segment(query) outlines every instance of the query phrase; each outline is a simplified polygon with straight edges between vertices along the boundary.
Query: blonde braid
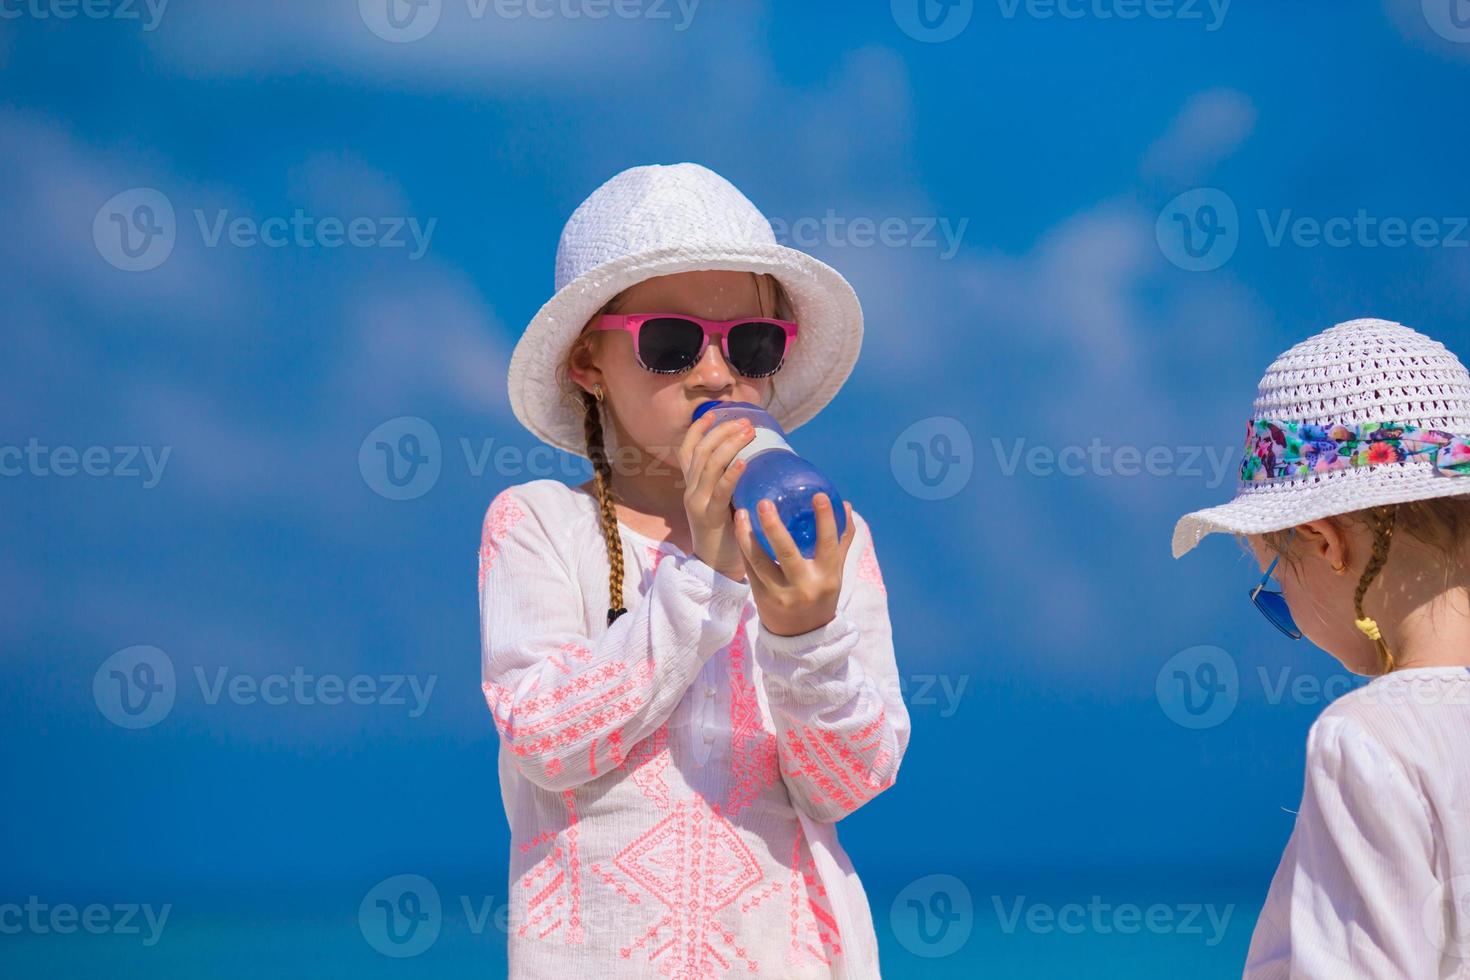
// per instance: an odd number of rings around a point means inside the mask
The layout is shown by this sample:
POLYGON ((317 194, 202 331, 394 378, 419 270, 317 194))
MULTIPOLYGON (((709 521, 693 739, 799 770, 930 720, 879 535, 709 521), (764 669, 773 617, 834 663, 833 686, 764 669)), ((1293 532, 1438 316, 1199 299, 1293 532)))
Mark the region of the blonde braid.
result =
POLYGON ((1386 564, 1397 516, 1397 508, 1392 506, 1373 508, 1368 514, 1374 530, 1374 542, 1371 558, 1356 588, 1355 595, 1356 626, 1366 635, 1376 643, 1382 667, 1382 674, 1391 673, 1396 667, 1395 659, 1383 639, 1378 624, 1365 614, 1363 604, 1367 589, 1386 564))
POLYGON ((597 497, 600 504, 600 520, 609 556, 609 587, 610 603, 608 613, 609 626, 627 610, 623 604, 624 559, 620 532, 612 491, 612 470, 607 458, 604 442, 604 434, 601 416, 601 399, 583 389, 584 429, 587 455, 593 466, 597 497))

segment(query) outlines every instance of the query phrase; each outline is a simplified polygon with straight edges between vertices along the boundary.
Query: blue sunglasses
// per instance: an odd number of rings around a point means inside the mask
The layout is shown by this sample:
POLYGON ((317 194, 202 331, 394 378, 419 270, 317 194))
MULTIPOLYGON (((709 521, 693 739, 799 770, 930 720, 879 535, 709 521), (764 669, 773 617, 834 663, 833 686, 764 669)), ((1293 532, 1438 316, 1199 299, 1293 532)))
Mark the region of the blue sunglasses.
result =
POLYGON ((1261 579, 1248 594, 1252 602, 1275 627, 1292 639, 1301 639, 1303 634, 1295 622, 1288 605, 1280 590, 1270 590, 1266 588, 1281 556, 1278 555, 1267 568, 1261 579))

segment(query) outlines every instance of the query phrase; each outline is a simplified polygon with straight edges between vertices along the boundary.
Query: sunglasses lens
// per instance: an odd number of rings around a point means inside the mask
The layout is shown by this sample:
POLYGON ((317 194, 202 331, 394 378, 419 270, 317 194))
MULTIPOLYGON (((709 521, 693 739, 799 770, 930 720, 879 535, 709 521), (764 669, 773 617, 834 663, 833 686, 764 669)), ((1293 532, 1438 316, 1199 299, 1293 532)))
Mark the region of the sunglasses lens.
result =
POLYGON ((1262 590, 1256 594, 1254 600, 1256 605, 1271 622, 1286 634, 1295 638, 1302 634, 1295 623, 1287 603, 1281 594, 1262 590))
POLYGON ((787 336, 785 330, 779 324, 757 321, 752 321, 734 325, 727 336, 731 367, 743 375, 749 377, 762 377, 772 375, 781 367, 785 352, 787 336))
POLYGON ((677 373, 691 368, 697 361, 704 337, 703 330, 696 322, 671 316, 645 320, 639 331, 639 357, 648 370, 659 373, 677 373))

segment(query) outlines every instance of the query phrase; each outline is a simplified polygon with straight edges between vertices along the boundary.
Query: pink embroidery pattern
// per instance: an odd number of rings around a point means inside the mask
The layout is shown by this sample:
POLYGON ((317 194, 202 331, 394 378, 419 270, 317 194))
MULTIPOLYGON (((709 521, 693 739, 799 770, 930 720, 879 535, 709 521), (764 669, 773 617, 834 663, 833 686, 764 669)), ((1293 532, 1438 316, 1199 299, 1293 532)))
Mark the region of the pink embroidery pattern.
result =
POLYGON ((894 777, 878 778, 872 773, 887 769, 893 755, 884 745, 881 733, 877 742, 862 746, 863 751, 877 750, 871 764, 848 743, 863 743, 881 729, 885 720, 885 713, 880 709, 879 716, 860 732, 843 738, 835 732, 803 726, 786 731, 786 772, 801 776, 821 791, 820 795, 812 793, 812 801, 819 803, 826 799, 848 813, 894 784, 894 777), (842 785, 831 779, 834 773, 842 785))
MULTIPOLYGON (((521 757, 537 757, 561 751, 614 729, 608 736, 610 748, 616 753, 622 734, 614 726, 632 716, 645 701, 637 692, 651 675, 652 665, 646 661, 631 665, 623 661, 611 661, 572 678, 569 682, 542 695, 516 699, 512 689, 489 681, 481 686, 505 746, 521 757), (545 714, 561 706, 573 697, 579 699, 553 716, 545 714), (610 682, 611 686, 589 697, 587 693, 610 682)), ((564 763, 557 757, 547 764, 548 773, 554 775, 564 763)), ((582 648, 569 644, 561 648, 580 660, 582 648)))
POLYGON ((784 961, 791 966, 801 966, 811 963, 830 964, 833 957, 841 952, 839 929, 831 909, 826 888, 820 882, 804 833, 799 824, 788 864, 789 874, 785 882, 773 881, 740 905, 741 912, 748 912, 769 898, 785 893, 789 900, 788 927, 790 937, 784 961))
POLYGON ((753 681, 747 668, 751 657, 743 621, 728 649, 730 686, 730 722, 731 732, 730 765, 733 784, 726 802, 725 812, 732 817, 748 805, 767 787, 779 780, 779 767, 776 736, 764 728, 753 681))
POLYGON ((876 557, 874 545, 870 535, 858 564, 858 572, 860 577, 874 585, 886 595, 886 589, 876 557))
POLYGON ((537 938, 543 940, 564 926, 564 943, 581 944, 586 939, 581 914, 581 871, 578 850, 578 825, 575 790, 566 790, 561 794, 568 816, 568 824, 564 833, 565 845, 558 843, 556 835, 544 832, 520 846, 523 853, 540 844, 550 842, 553 846, 547 854, 520 877, 517 883, 522 889, 535 891, 527 899, 526 919, 518 928, 518 935, 524 938, 534 930, 537 938))
POLYGON ((668 911, 619 954, 629 960, 637 950, 649 949, 648 962, 658 962, 661 975, 684 980, 713 976, 715 970, 728 971, 733 965, 715 944, 716 940, 751 973, 759 972, 759 965, 737 941, 734 932, 720 922, 716 915, 762 877, 762 871, 748 847, 716 807, 711 810, 698 796, 675 803, 672 811, 613 858, 615 866, 665 906, 668 911))
POLYGON ((830 901, 826 888, 819 882, 814 859, 805 845, 805 834, 799 828, 793 844, 791 865, 793 872, 790 885, 790 943, 785 961, 791 965, 802 965, 809 962, 830 964, 833 956, 840 954, 839 930, 830 906, 830 901))
POLYGON ((483 520, 481 545, 479 552, 479 570, 478 574, 479 590, 483 593, 486 577, 499 551, 499 544, 526 514, 508 490, 501 492, 492 502, 483 520))
POLYGON ((670 789, 662 778, 664 770, 671 764, 671 756, 668 750, 669 725, 666 721, 654 733, 635 745, 627 755, 626 764, 630 777, 644 795, 660 810, 667 810, 671 805, 670 789))

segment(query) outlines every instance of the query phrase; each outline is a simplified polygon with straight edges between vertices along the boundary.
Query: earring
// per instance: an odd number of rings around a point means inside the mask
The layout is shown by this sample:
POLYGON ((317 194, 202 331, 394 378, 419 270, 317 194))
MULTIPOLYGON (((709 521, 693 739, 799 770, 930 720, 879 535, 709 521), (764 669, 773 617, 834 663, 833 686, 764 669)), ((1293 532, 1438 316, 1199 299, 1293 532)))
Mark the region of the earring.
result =
POLYGON ((595 383, 593 387, 593 393, 598 402, 602 402, 604 398, 602 387, 600 383, 595 383))
POLYGON ((1340 563, 1332 566, 1332 570, 1336 573, 1341 574, 1346 570, 1345 564, 1340 563))

